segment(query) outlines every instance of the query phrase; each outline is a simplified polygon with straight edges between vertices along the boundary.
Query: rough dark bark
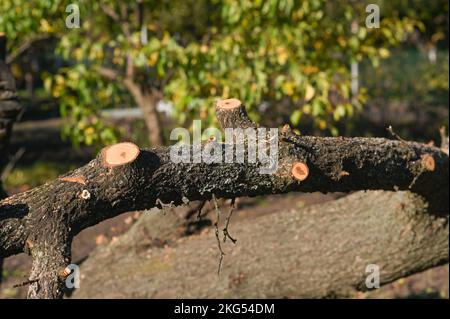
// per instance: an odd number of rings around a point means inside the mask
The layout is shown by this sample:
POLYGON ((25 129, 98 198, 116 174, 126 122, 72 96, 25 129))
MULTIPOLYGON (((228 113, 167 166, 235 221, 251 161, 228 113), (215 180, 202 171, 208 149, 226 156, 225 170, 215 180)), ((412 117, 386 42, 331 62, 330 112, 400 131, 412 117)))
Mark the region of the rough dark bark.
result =
POLYGON ((71 258, 71 249, 70 251, 71 238, 68 238, 68 234, 53 232, 55 228, 51 227, 45 239, 39 238, 29 239, 30 241, 38 243, 30 250, 33 261, 30 276, 30 284, 27 296, 30 299, 51 299, 60 298, 64 291, 64 281, 66 277, 64 273, 66 266, 70 264, 71 258))
POLYGON ((94 251, 81 267, 82 282, 72 297, 79 298, 273 298, 291 297, 314 298, 351 296, 354 290, 368 290, 365 284, 367 264, 379 265, 381 285, 448 261, 448 217, 437 217, 428 213, 426 202, 420 197, 409 192, 393 192, 371 191, 356 193, 338 200, 298 210, 282 211, 245 220, 232 224, 231 230, 238 241, 236 245, 228 244, 224 246, 226 254, 220 277, 217 276, 218 251, 213 229, 194 236, 173 241, 176 234, 175 230, 158 232, 151 224, 167 217, 171 221, 177 217, 168 212, 165 216, 157 216, 154 212, 143 216, 130 231, 113 242, 94 251), (147 228, 155 230, 151 235, 147 228), (171 241, 170 247, 164 244, 171 241))
MULTIPOLYGON (((176 163, 170 161, 170 148, 157 148, 149 150, 142 150, 135 160, 122 165, 112 167, 105 164, 102 153, 88 164, 58 179, 24 193, 12 196, 0 202, 0 257, 6 257, 27 250, 31 251, 32 256, 41 256, 58 250, 43 249, 50 236, 56 236, 51 242, 60 243, 65 242, 69 248, 71 238, 85 228, 127 211, 148 209, 167 202, 177 205, 196 200, 210 200, 213 195, 218 198, 230 198, 297 191, 310 192, 346 192, 358 190, 410 190, 427 200, 432 214, 448 216, 448 155, 438 148, 412 142, 396 141, 379 138, 339 138, 301 137, 284 130, 279 137, 279 166, 276 174, 260 174, 261 163, 226 164, 186 163, 176 163), (291 173, 292 165, 300 161, 309 166, 309 177, 303 181, 296 180, 291 173)), ((250 123, 243 112, 234 112, 236 123, 250 123)), ((226 150, 224 144, 219 144, 221 152, 226 150)), ((224 128, 228 127, 228 122, 221 122, 224 128)), ((45 281, 45 275, 40 275, 39 280, 45 281)), ((54 260, 61 260, 60 256, 54 256, 54 260)), ((52 295, 61 295, 55 290, 52 295)))
MULTIPOLYGON (((142 150, 137 159, 129 164, 110 169, 104 165, 101 155, 86 165, 54 181, 24 193, 12 196, 0 202, 1 229, 0 238, 0 257, 23 251, 25 237, 29 236, 27 229, 29 225, 37 226, 48 212, 53 212, 50 218, 65 217, 64 227, 69 227, 73 236, 87 227, 126 211, 146 209, 157 206, 157 200, 178 205, 182 204, 187 200, 210 200, 213 193, 218 197, 229 198, 299 191, 344 192, 373 189, 392 190, 408 190, 413 182, 412 191, 431 198, 448 190, 448 156, 436 148, 416 143, 406 143, 383 139, 351 138, 346 139, 334 138, 302 137, 295 144, 285 143, 282 147, 286 156, 281 155, 279 173, 272 175, 259 173, 258 164, 175 164, 170 159, 168 148, 142 150), (310 175, 306 181, 299 182, 290 175, 289 166, 298 159, 307 162, 310 168, 310 175), (422 157, 425 153, 434 157, 436 164, 434 172, 422 172, 422 157), (344 168, 348 174, 342 177, 341 172, 344 168), (83 193, 87 193, 89 198, 83 198, 83 193)), ((447 204, 444 196, 436 204, 436 212, 445 213, 447 204)))

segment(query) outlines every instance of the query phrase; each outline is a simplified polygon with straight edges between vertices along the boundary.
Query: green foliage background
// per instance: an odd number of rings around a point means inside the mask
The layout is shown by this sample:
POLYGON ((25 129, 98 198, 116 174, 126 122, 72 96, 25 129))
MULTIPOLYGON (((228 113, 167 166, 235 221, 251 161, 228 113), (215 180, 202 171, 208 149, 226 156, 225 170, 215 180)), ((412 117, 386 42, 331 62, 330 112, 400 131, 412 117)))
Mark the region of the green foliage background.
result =
MULTIPOLYGON (((101 120, 100 113, 102 109, 134 104, 122 81, 105 79, 98 72, 98 68, 105 67, 115 71, 120 79, 126 71, 126 62, 130 55, 136 72, 135 79, 143 89, 155 88, 163 92, 164 98, 174 105, 173 118, 182 125, 188 125, 193 118, 201 118, 206 124, 215 125, 213 103, 220 98, 237 97, 245 103, 252 117, 261 121, 269 120, 281 125, 287 116, 292 125, 298 126, 304 116, 311 118, 315 126, 334 135, 338 134, 338 124, 362 108, 368 97, 367 91, 363 86, 355 96, 351 92, 350 63, 365 61, 376 67, 382 59, 388 58, 393 47, 405 42, 413 35, 426 45, 437 45, 447 37, 446 22, 435 18, 448 12, 448 1, 402 1, 370 1, 380 5, 381 11, 380 29, 369 29, 365 27, 367 1, 283 0, 167 0, 161 1, 143 0, 145 21, 144 25, 148 32, 148 43, 142 43, 140 39, 141 26, 139 22, 136 2, 132 1, 3 0, 0 4, 0 30, 8 35, 10 51, 38 37, 48 36, 57 41, 53 54, 64 61, 56 72, 41 72, 45 88, 59 102, 61 114, 67 121, 63 131, 76 144, 111 143, 117 139, 119 131, 101 120), (79 4, 81 18, 81 29, 69 29, 65 26, 66 6, 70 3, 79 4), (106 12, 105 7, 122 17, 119 22, 106 12), (265 113, 257 109, 262 103, 267 107, 265 113), (129 30, 128 36, 124 30, 124 25, 129 30)), ((424 85, 448 87, 448 75, 432 79, 424 85)))

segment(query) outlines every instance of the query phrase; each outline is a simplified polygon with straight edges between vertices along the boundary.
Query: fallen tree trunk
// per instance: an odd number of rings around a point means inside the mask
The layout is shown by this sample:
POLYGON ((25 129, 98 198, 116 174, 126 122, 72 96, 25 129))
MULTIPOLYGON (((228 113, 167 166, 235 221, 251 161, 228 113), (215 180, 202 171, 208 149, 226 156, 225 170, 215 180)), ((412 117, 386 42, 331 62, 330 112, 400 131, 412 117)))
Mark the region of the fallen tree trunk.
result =
MULTIPOLYGON (((196 163, 176 163, 170 159, 170 148, 140 150, 132 143, 122 143, 105 148, 98 157, 86 165, 54 181, 21 194, 10 197, 0 202, 0 258, 25 251, 32 254, 35 277, 31 277, 29 297, 61 297, 63 281, 56 270, 69 263, 71 239, 83 229, 127 211, 147 209, 167 203, 178 205, 196 200, 208 200, 213 197, 230 198, 297 191, 310 192, 344 192, 373 189, 388 190, 410 190, 426 199, 433 214, 444 216, 448 214, 448 155, 438 148, 412 142, 397 141, 378 138, 329 138, 298 136, 285 128, 279 135, 278 170, 273 174, 260 174, 261 163, 224 163, 218 164, 196 163), (308 168, 308 173, 296 171, 298 167, 308 168)), ((231 106, 218 103, 217 109, 218 118, 223 128, 236 127, 258 127, 248 119, 244 107, 235 99, 231 106)), ((217 144, 222 155, 226 152, 227 145, 212 141, 217 144)))
POLYGON ((313 298, 350 296, 355 290, 366 290, 367 266, 373 263, 379 267, 381 285, 420 271, 448 262, 448 217, 436 217, 427 212, 427 205, 423 198, 409 192, 393 192, 372 191, 356 193, 337 200, 299 210, 282 211, 245 220, 232 224, 231 231, 238 240, 237 245, 229 244, 224 246, 226 254, 220 277, 217 276, 218 251, 213 229, 165 245, 176 233, 161 232, 159 237, 154 237, 145 231, 157 219, 168 218, 172 220, 174 216, 155 216, 151 213, 142 217, 127 233, 111 243, 94 251, 81 267, 81 287, 74 292, 74 298, 273 298, 292 297, 313 298))

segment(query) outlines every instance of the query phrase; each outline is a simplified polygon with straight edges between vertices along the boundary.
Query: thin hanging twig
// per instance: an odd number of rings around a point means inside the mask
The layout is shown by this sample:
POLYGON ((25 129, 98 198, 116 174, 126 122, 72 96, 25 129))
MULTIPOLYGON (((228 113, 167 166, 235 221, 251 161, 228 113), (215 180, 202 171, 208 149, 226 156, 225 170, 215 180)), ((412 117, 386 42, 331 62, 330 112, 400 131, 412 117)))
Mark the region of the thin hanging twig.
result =
POLYGON ((219 235, 219 231, 220 215, 221 213, 219 209, 217 200, 214 194, 212 194, 212 200, 213 200, 216 213, 216 220, 214 225, 215 227, 215 234, 220 254, 219 260, 218 271, 218 276, 220 276, 221 267, 223 259, 223 257, 225 254, 222 249, 221 243, 219 235))
POLYGON ((228 231, 229 223, 231 219, 232 215, 234 211, 235 205, 235 199, 234 197, 231 201, 230 206, 230 210, 228 215, 226 219, 225 227, 223 229, 223 233, 224 237, 223 238, 223 242, 225 243, 227 238, 229 238, 233 243, 234 244, 238 241, 232 237, 231 236, 228 231))

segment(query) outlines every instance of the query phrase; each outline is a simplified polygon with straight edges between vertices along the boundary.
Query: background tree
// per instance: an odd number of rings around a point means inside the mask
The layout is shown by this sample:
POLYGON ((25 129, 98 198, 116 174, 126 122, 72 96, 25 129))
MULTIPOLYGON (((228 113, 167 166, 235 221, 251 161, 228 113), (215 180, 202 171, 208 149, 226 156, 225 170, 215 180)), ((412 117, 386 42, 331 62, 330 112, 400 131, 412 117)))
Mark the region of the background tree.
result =
POLYGON ((248 106, 251 116, 257 118, 256 106, 263 107, 262 120, 290 121, 294 125, 298 125, 302 115, 311 116, 316 127, 337 133, 336 123, 347 116, 351 116, 364 100, 364 90, 351 94, 349 64, 367 57, 373 61, 388 56, 387 46, 399 43, 421 23, 406 15, 400 16, 393 11, 384 12, 379 29, 367 29, 365 25, 365 4, 357 1, 347 1, 335 4, 322 0, 301 1, 285 0, 251 1, 224 0, 200 1, 152 1, 122 2, 106 0, 78 2, 81 15, 81 29, 68 29, 65 25, 67 2, 63 1, 28 3, 30 2, 2 1, 0 25, 12 39, 11 48, 22 48, 28 43, 51 36, 57 39, 56 54, 64 59, 64 63, 55 74, 44 74, 45 86, 59 102, 61 113, 68 121, 64 131, 76 143, 110 142, 116 139, 118 132, 103 122, 98 114, 101 109, 135 103, 141 108, 148 130, 148 137, 152 145, 162 144, 162 125, 156 109, 157 102, 163 98, 173 103, 173 115, 180 124, 190 123, 191 117, 199 117, 212 125, 215 120, 209 106, 215 99, 238 95, 248 106), (351 26, 357 24, 357 33, 351 26), (193 20, 191 12, 196 12, 193 20))

